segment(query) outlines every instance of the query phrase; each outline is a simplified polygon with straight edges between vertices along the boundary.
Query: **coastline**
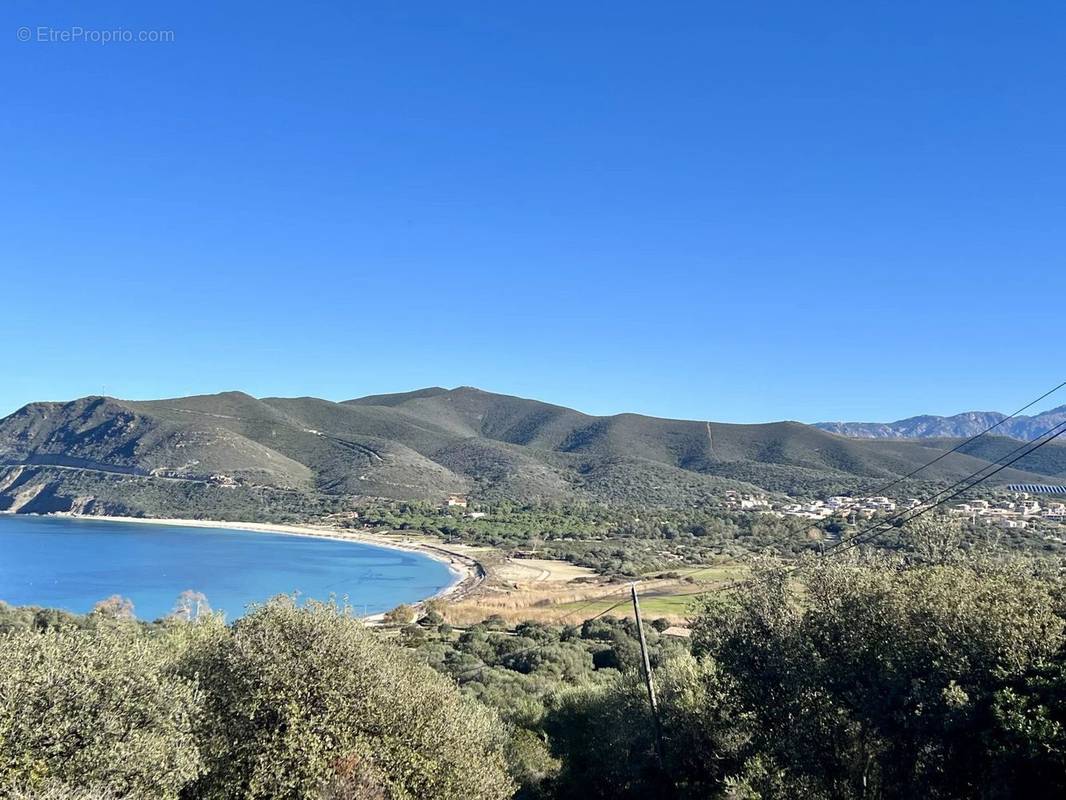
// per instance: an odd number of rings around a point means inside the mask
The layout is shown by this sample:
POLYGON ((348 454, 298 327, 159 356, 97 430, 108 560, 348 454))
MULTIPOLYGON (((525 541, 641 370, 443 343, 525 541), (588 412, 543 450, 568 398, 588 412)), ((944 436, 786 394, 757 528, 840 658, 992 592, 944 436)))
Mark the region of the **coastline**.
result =
MULTIPOLYGON (((369 545, 420 554, 447 565, 454 579, 450 584, 431 596, 420 600, 414 606, 436 599, 460 600, 465 598, 485 580, 486 572, 482 564, 468 555, 451 550, 443 545, 408 540, 398 541, 384 535, 329 526, 305 524, 299 525, 193 519, 91 515, 62 512, 35 516, 183 527, 234 530, 331 539, 369 545)), ((376 614, 362 618, 368 621, 378 621, 384 615, 376 614)))

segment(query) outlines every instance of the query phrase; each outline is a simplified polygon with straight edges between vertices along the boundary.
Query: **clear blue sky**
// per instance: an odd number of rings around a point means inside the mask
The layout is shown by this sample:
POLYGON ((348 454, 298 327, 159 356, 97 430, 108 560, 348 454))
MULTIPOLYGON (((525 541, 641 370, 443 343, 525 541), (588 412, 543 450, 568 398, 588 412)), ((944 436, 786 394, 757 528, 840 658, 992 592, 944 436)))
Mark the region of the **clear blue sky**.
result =
POLYGON ((474 385, 606 413, 625 411, 724 421, 894 419, 916 413, 1015 408, 1062 379, 1066 301, 1066 7, 1056 2, 821 3, 471 2, 192 3, 7 0, 0 11, 0 183, 0 414, 31 401, 98 393, 141 398, 241 389, 256 395, 313 395, 334 399, 434 385, 474 385), (74 28, 174 31, 165 43, 38 41, 74 28))

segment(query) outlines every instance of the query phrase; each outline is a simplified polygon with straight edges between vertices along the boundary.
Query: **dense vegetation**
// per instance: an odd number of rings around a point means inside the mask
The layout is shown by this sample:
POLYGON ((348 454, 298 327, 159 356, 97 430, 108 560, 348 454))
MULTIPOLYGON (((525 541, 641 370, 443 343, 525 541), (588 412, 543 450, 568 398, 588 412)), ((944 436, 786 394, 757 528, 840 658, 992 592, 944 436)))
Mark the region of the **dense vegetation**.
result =
POLYGON ((281 598, 226 627, 213 618, 144 626, 98 611, 74 627, 35 613, 28 628, 17 626, 23 614, 9 614, 0 665, 0 787, 59 792, 62 786, 111 792, 123 797, 162 798, 401 798, 510 797, 513 788, 504 766, 505 732, 492 711, 464 697, 448 682, 407 654, 371 633, 342 609, 314 604, 302 609, 281 598))
POLYGON ((276 601, 226 628, 210 617, 140 626, 123 619, 121 603, 113 600, 88 617, 0 608, 4 636, 0 678, 0 783, 29 796, 64 797, 63 787, 127 797, 398 798, 408 797, 635 798, 988 799, 1060 796, 1066 791, 1066 583, 1059 560, 1022 558, 1000 548, 968 542, 964 530, 939 523, 915 523, 900 532, 896 549, 829 558, 762 559, 746 582, 727 594, 705 598, 693 616, 691 640, 664 634, 665 621, 646 625, 661 714, 661 761, 642 679, 634 622, 606 615, 570 626, 524 623, 509 631, 499 618, 459 631, 448 625, 446 605, 396 609, 387 628, 372 633, 337 608, 276 601))
MULTIPOLYGON (((531 505, 506 502, 476 504, 479 516, 426 503, 377 500, 360 504, 358 517, 346 519, 343 524, 380 531, 420 532, 454 542, 498 548, 507 552, 561 559, 609 576, 631 577, 768 552, 787 558, 820 551, 878 521, 836 517, 818 520, 734 511, 717 504, 680 509, 607 506, 600 504, 562 503, 531 505)), ((962 550, 970 550, 993 538, 1003 548, 1023 552, 1056 554, 1066 552, 1062 529, 1056 522, 1032 520, 1025 529, 999 529, 986 520, 958 517, 950 522, 962 550)), ((902 530, 889 527, 871 544, 892 551, 900 546, 902 530)))
POLYGON ((871 554, 845 560, 809 559, 797 569, 774 559, 762 563, 752 580, 730 596, 706 599, 694 617, 691 648, 650 628, 651 656, 659 691, 664 747, 663 762, 658 761, 632 621, 604 617, 574 628, 522 625, 509 636, 483 624, 456 636, 424 619, 422 633, 406 629, 400 638, 524 734, 525 768, 516 773, 526 797, 828 798, 1000 798, 1053 796, 1066 790, 1066 588, 1057 563, 1023 561, 983 547, 964 551, 956 531, 917 524, 903 536, 897 555, 871 554))
POLYGON ((609 575, 633 576, 760 551, 770 547, 782 555, 793 555, 817 548, 825 532, 807 521, 733 512, 716 505, 683 510, 568 503, 529 505, 506 502, 477 504, 484 517, 474 518, 461 511, 444 509, 425 503, 379 501, 361 506, 359 516, 347 524, 383 531, 415 531, 443 538, 445 541, 492 547, 511 552, 563 560, 609 575))

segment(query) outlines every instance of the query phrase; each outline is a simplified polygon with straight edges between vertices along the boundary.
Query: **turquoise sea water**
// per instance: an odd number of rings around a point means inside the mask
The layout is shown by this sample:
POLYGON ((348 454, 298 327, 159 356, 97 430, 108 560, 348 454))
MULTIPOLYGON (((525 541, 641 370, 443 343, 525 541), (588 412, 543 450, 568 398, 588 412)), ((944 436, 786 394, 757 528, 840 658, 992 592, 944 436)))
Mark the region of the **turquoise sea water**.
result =
POLYGON ((447 565, 423 555, 358 543, 270 533, 75 519, 0 515, 0 600, 15 605, 54 607, 84 614, 99 600, 117 593, 132 600, 139 619, 150 620, 169 614, 179 594, 187 588, 205 593, 213 609, 225 611, 228 620, 242 615, 247 605, 284 593, 319 599, 347 596, 359 614, 383 612, 401 603, 425 599, 448 585, 453 579, 447 565))

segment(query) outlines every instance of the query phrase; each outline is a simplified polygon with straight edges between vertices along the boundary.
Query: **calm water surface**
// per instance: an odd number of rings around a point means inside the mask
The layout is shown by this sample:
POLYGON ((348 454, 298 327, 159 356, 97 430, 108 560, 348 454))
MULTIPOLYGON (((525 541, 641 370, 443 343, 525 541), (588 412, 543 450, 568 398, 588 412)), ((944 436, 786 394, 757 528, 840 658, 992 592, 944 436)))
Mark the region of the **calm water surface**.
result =
POLYGON ((359 612, 375 613, 425 598, 447 586, 453 579, 446 564, 418 554, 357 543, 270 533, 86 520, 0 515, 0 600, 15 605, 38 605, 85 613, 99 600, 116 593, 133 600, 138 618, 150 620, 170 613, 179 594, 187 588, 205 593, 213 609, 225 611, 228 620, 240 616, 248 604, 263 601, 277 594, 299 592, 301 596, 319 599, 346 595, 359 612))

